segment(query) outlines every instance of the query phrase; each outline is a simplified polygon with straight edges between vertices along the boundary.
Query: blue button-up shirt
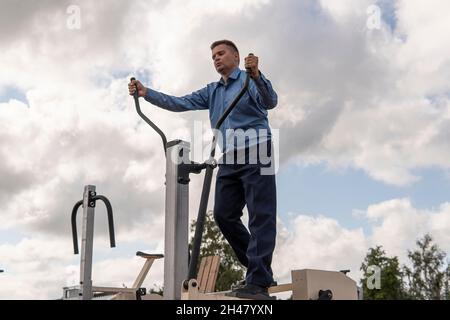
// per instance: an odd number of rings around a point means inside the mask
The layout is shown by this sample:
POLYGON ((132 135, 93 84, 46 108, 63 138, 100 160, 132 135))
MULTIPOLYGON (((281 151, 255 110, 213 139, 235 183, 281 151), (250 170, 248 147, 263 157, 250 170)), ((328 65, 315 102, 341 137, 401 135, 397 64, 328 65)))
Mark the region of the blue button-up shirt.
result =
MULTIPOLYGON (((261 74, 257 80, 250 79, 248 90, 241 98, 238 103, 223 123, 220 129, 221 135, 218 140, 218 144, 222 151, 229 151, 235 149, 239 149, 255 145, 266 141, 271 138, 271 133, 267 118, 268 110, 274 108, 277 104, 277 94, 273 89, 270 81, 261 74), (237 128, 242 130, 235 131, 237 128)), ((217 82, 210 83, 205 87, 193 93, 180 97, 170 96, 148 88, 145 98, 148 102, 165 109, 176 112, 195 110, 204 110, 209 109, 209 116, 212 128, 214 128, 221 115, 241 90, 244 84, 246 76, 246 72, 236 68, 230 75, 226 84, 222 78, 217 82)))

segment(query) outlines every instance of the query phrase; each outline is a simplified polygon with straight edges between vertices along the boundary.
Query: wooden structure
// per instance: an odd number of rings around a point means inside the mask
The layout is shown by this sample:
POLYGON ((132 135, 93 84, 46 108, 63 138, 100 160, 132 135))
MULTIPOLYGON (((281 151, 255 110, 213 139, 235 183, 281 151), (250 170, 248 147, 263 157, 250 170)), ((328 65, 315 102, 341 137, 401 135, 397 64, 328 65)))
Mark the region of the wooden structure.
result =
MULTIPOLYGON (((326 297, 331 300, 356 300, 361 298, 358 295, 358 289, 355 281, 348 277, 344 272, 338 271, 329 271, 309 269, 303 269, 299 270, 292 270, 291 273, 292 282, 271 287, 268 290, 269 294, 273 294, 287 292, 292 292, 292 300, 318 300, 320 298, 320 292, 329 290, 330 294, 326 297)), ((187 289, 182 288, 182 300, 244 300, 239 298, 224 295, 230 291, 220 292, 203 292, 195 279, 190 281, 187 289)))
MULTIPOLYGON (((198 291, 203 294, 215 292, 215 286, 220 265, 220 257, 215 255, 213 256, 202 257, 198 273, 198 280, 199 286, 198 291)), ((142 269, 131 288, 124 288, 118 293, 112 299, 123 300, 135 299, 137 298, 136 294, 143 282, 149 270, 155 259, 158 259, 164 257, 162 255, 146 254, 138 251, 137 255, 147 259, 142 269)), ((153 294, 147 294, 140 297, 139 298, 143 300, 153 300, 162 299, 161 295, 153 294)))

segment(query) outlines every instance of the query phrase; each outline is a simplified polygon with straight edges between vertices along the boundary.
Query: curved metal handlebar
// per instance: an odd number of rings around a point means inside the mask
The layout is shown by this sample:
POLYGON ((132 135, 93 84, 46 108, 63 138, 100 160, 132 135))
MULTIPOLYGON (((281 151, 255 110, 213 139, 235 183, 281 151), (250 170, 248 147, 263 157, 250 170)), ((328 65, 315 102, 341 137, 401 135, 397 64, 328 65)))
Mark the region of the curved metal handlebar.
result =
POLYGON ((115 247, 115 236, 114 227, 113 214, 112 207, 110 202, 106 197, 101 195, 97 195, 92 198, 94 200, 102 200, 104 203, 107 209, 108 224, 109 228, 110 243, 110 247, 115 247))
POLYGON ((76 220, 77 210, 78 212, 79 207, 83 205, 83 200, 80 200, 74 205, 71 216, 72 236, 73 238, 74 254, 79 254, 78 243, 76 220))
MULTIPOLYGON (((110 244, 111 248, 115 246, 115 237, 114 228, 113 213, 111 204, 109 200, 104 196, 100 195, 95 196, 90 199, 94 201, 98 200, 102 200, 105 204, 107 211, 108 222, 109 228, 110 244)), ((83 205, 83 200, 80 200, 74 205, 71 216, 72 236, 73 237, 74 255, 79 253, 77 232, 76 219, 77 212, 79 207, 83 205)))
MULTIPOLYGON (((137 87, 136 86, 136 90, 133 95, 137 112, 142 119, 148 124, 159 134, 161 138, 163 143, 164 152, 165 156, 167 152, 167 139, 165 135, 162 130, 147 117, 143 114, 140 108, 139 98, 138 93, 137 87)), ((133 76, 130 80, 131 81, 136 80, 133 76)))

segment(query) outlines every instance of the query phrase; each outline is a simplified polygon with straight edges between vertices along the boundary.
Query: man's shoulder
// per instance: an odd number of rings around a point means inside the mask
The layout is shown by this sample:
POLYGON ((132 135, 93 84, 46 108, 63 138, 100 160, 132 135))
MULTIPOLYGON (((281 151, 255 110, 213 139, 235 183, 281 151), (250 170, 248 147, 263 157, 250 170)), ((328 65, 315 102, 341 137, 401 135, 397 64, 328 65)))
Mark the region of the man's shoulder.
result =
POLYGON ((211 82, 206 85, 206 88, 209 90, 207 91, 215 90, 219 84, 220 83, 219 80, 217 81, 211 82))

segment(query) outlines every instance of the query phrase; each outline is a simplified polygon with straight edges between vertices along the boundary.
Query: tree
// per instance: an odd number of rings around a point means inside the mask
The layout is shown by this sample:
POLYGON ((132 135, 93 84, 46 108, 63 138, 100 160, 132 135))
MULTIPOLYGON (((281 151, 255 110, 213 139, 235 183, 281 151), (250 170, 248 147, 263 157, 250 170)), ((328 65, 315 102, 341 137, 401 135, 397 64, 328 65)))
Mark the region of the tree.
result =
POLYGON ((381 245, 374 248, 370 248, 360 268, 363 272, 363 278, 361 279, 364 299, 369 300, 390 300, 405 299, 406 297, 403 282, 403 275, 397 257, 387 257, 381 245))
POLYGON ((159 286, 155 284, 154 283, 154 287, 150 288, 149 293, 152 294, 157 294, 163 296, 164 289, 163 286, 159 286))
POLYGON ((419 248, 414 251, 408 251, 408 257, 411 261, 412 267, 410 268, 404 265, 404 270, 408 280, 408 289, 410 296, 414 299, 440 300, 448 297, 448 266, 445 268, 445 258, 446 254, 435 244, 432 243, 433 240, 430 234, 426 234, 422 239, 417 240, 416 244, 419 248))
MULTIPOLYGON (((205 220, 204 229, 200 251, 200 259, 205 256, 216 255, 220 255, 220 265, 216 285, 216 289, 220 291, 229 290, 231 285, 244 278, 244 268, 240 263, 231 247, 224 238, 220 230, 215 223, 211 211, 209 211, 206 216, 205 220)), ((196 221, 194 220, 191 225, 191 231, 194 232, 196 221)), ((192 248, 193 242, 193 238, 192 236, 189 247, 192 248)))
POLYGON ((450 265, 447 261, 446 276, 446 278, 444 286, 444 299, 446 300, 450 300, 450 265))

